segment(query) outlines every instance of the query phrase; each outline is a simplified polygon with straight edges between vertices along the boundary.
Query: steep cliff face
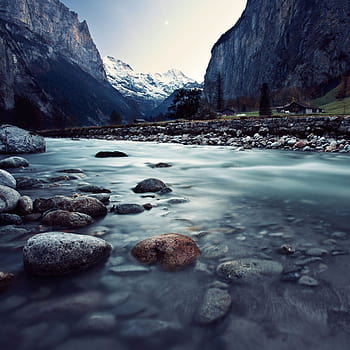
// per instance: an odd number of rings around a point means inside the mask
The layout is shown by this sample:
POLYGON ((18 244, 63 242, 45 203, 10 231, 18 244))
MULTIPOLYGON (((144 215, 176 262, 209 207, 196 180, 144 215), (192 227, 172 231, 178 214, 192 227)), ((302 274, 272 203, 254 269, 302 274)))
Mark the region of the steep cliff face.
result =
POLYGON ((346 71, 350 68, 350 2, 341 0, 248 0, 246 8, 240 19, 234 27, 222 36, 212 49, 212 56, 205 77, 205 95, 209 103, 215 108, 218 102, 218 94, 226 106, 233 104, 237 98, 244 96, 257 96, 262 83, 267 82, 278 98, 288 98, 288 90, 292 95, 297 90, 306 96, 318 93, 321 88, 326 89, 346 71))
POLYGON ((120 94, 108 83, 100 55, 91 37, 86 22, 79 22, 77 15, 57 0, 0 0, 0 108, 2 121, 14 122, 23 126, 33 126, 33 120, 36 128, 77 125, 98 125, 108 123, 110 115, 114 109, 121 114, 126 121, 136 113, 134 106, 120 94))

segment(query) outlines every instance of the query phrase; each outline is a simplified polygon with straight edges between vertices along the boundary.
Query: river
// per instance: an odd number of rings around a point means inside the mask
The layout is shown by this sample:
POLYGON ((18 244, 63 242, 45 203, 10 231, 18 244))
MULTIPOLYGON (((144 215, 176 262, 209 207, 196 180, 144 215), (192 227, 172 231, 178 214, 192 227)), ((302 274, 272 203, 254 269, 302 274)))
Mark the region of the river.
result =
MULTIPOLYGON (((18 235, 12 239, 0 234, 1 270, 16 274, 15 284, 0 294, 0 345, 2 349, 55 349, 59 350, 82 349, 164 349, 168 350, 255 349, 346 349, 350 343, 350 214, 350 155, 262 150, 235 151, 229 147, 189 146, 170 144, 92 140, 47 139, 47 153, 26 155, 31 167, 14 174, 42 178, 58 175, 56 171, 79 167, 87 177, 21 192, 36 198, 60 194, 72 195, 80 184, 86 183, 102 186, 112 191, 110 206, 120 203, 153 204, 152 210, 136 215, 118 215, 111 213, 86 228, 71 231, 96 235, 110 242, 114 247, 111 257, 105 264, 81 273, 57 278, 35 278, 23 271, 21 250, 28 235, 18 235), (239 258, 273 259, 282 263, 286 272, 296 272, 311 278, 317 284, 312 286, 284 280, 283 276, 247 284, 232 283, 219 287, 228 289, 232 299, 231 308, 222 319, 205 327, 197 322, 196 315, 206 289, 220 281, 215 269, 220 263, 239 258), (130 255, 130 250, 140 239, 168 232, 182 233, 194 238, 202 252, 197 264, 179 272, 163 272, 156 266, 144 270, 130 255), (139 181, 152 177, 159 178, 172 188, 172 194, 145 198, 131 190, 139 181), (97 151, 117 151, 126 152, 130 157, 98 159, 94 157, 97 151), (281 254, 281 245, 288 245, 296 251, 292 255, 281 254), (171 167, 154 169, 150 165, 161 162, 169 163, 171 167), (182 199, 175 204, 168 202, 172 198, 182 199)), ((46 228, 38 225, 36 229, 43 232, 46 228)))

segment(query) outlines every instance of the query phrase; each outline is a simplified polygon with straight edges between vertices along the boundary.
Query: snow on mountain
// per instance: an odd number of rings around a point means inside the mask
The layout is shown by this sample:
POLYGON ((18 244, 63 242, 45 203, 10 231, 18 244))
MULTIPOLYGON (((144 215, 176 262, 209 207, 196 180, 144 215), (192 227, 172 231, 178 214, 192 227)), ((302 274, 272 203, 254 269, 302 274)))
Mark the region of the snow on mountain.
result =
POLYGON ((114 88, 118 90, 121 94, 134 100, 138 105, 142 113, 146 114, 151 110, 157 106, 177 89, 185 87, 189 88, 200 87, 200 85, 194 80, 184 75, 180 70, 172 69, 164 73, 157 73, 153 74, 149 73, 140 73, 136 72, 127 64, 120 60, 110 56, 103 57, 104 66, 107 74, 107 78, 114 88))

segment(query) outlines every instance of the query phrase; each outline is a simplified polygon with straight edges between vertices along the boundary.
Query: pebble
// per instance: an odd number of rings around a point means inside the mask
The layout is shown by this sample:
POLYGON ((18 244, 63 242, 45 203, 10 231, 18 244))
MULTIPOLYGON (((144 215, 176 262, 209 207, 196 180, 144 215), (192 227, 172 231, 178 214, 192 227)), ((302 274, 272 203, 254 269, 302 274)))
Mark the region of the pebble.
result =
POLYGON ((18 201, 17 206, 17 212, 21 215, 28 215, 32 213, 33 211, 33 200, 28 196, 21 196, 18 201))
POLYGON ((221 257, 225 256, 229 249, 227 245, 221 244, 216 244, 218 245, 213 245, 207 246, 201 249, 201 254, 203 258, 212 259, 220 258, 221 257))
POLYGON ((157 192, 167 187, 166 186, 165 183, 158 179, 152 178, 148 178, 150 179, 146 179, 137 184, 137 186, 132 190, 136 193, 137 193, 157 192))
POLYGON ((126 153, 118 151, 100 151, 102 152, 98 152, 95 156, 97 158, 109 158, 114 157, 112 158, 121 157, 128 157, 128 155, 126 153))
POLYGON ((141 205, 137 204, 121 204, 114 206, 111 210, 118 214, 122 215, 133 214, 138 214, 144 212, 145 208, 141 205))

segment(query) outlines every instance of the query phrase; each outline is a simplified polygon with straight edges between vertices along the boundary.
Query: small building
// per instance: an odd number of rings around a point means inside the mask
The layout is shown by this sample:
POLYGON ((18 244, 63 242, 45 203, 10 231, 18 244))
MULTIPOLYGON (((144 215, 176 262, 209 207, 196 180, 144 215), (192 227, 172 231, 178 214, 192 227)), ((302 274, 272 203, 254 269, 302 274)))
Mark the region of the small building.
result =
POLYGON ((292 114, 307 114, 320 113, 324 113, 324 109, 317 107, 304 103, 294 101, 284 106, 278 107, 276 108, 277 112, 281 113, 292 114))
POLYGON ((135 124, 142 123, 146 123, 146 120, 145 119, 137 118, 138 119, 134 119, 133 122, 135 124))

